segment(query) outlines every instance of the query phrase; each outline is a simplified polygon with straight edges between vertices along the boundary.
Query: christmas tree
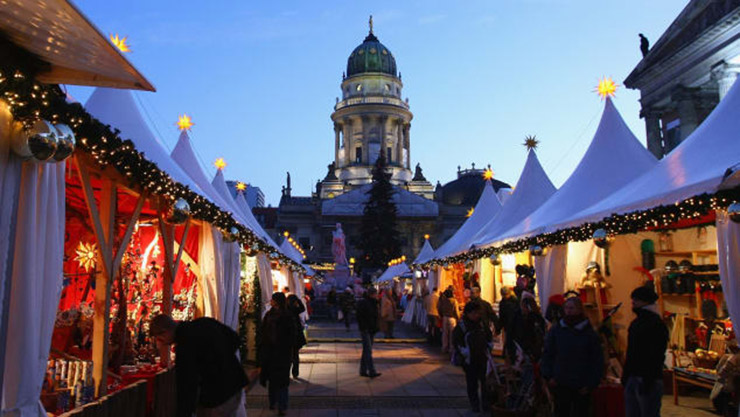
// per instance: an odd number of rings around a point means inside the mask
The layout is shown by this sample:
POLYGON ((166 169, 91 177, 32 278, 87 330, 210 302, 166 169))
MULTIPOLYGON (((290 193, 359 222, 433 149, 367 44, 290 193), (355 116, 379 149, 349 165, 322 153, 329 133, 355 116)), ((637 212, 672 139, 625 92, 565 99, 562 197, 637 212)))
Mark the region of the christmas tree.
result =
POLYGON ((381 268, 385 268, 390 260, 400 257, 400 244, 399 233, 397 229, 397 208, 392 199, 395 191, 390 181, 392 174, 388 172, 386 159, 381 151, 372 170, 372 186, 368 192, 369 198, 365 205, 360 230, 359 249, 363 252, 357 265, 365 276, 381 268))

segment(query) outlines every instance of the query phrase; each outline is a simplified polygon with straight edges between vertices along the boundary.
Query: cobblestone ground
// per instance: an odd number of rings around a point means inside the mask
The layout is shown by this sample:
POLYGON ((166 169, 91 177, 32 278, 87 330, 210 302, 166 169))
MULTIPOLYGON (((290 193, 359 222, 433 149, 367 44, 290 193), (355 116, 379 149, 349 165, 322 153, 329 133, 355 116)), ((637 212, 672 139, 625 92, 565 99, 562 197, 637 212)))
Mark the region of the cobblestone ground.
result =
MULTIPOLYGON (((375 380, 358 376, 361 347, 355 327, 348 334, 342 323, 320 322, 312 324, 309 330, 309 345, 301 350, 300 380, 291 383, 288 416, 304 417, 315 416, 337 417, 390 416, 416 417, 439 416, 478 416, 468 409, 464 379, 461 369, 450 365, 438 348, 434 348, 421 341, 423 334, 410 326, 398 325, 394 340, 381 340, 375 345, 374 356, 376 369, 383 374, 375 380)), ((711 416, 707 394, 702 392, 693 397, 681 397, 681 406, 673 406, 671 397, 664 397, 663 417, 692 416, 711 416)), ((266 389, 256 383, 247 394, 248 417, 276 416, 276 411, 268 410, 266 389)))

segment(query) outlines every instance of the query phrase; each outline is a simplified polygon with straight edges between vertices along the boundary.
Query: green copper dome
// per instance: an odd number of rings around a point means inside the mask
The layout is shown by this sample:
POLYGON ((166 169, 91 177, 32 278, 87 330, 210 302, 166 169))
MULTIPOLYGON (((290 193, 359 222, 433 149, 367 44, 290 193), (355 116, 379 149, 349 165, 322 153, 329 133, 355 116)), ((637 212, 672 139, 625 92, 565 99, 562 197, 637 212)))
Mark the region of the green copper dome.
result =
POLYGON ((365 39, 363 43, 354 49, 348 58, 347 67, 347 76, 349 77, 364 73, 382 73, 397 76, 397 69, 395 59, 390 51, 379 41, 375 35, 371 32, 365 39))

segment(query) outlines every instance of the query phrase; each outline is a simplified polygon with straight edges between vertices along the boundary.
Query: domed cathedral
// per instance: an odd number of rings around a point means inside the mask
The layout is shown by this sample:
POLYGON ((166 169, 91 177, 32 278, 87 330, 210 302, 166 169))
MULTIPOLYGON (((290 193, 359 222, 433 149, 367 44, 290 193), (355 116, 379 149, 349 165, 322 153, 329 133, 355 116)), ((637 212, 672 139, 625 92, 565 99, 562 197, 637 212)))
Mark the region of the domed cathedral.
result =
POLYGON ((434 188, 423 176, 420 169, 416 170, 418 175, 411 174, 410 133, 412 116, 407 99, 402 98, 403 85, 394 56, 388 47, 382 44, 374 33, 371 18, 369 33, 361 44, 352 51, 347 61, 346 71, 342 76, 341 89, 343 98, 338 98, 331 117, 334 128, 334 162, 327 177, 321 185, 320 198, 332 198, 371 182, 371 170, 381 151, 385 157, 392 173, 391 183, 429 199, 433 198, 434 188))
MULTIPOLYGON (((396 205, 403 253, 412 260, 421 249, 426 234, 430 234, 432 243, 436 247, 453 234, 461 225, 481 194, 484 186, 483 169, 458 169, 457 179, 447 184, 434 186, 425 177, 419 164, 412 170, 410 130, 413 117, 407 99, 402 97, 403 84, 394 55, 374 34, 371 17, 369 32, 362 43, 350 53, 341 83, 341 100, 338 96, 331 117, 334 130, 334 156, 324 179, 317 182, 315 191, 309 196, 293 196, 289 175, 276 213, 274 225, 263 225, 278 241, 286 231, 304 248, 309 262, 316 263, 331 262, 332 233, 337 222, 342 223, 347 239, 347 257, 358 257, 359 228, 372 179, 372 166, 382 152, 388 162, 395 190, 393 200, 396 205)), ((493 180, 495 191, 511 189, 507 184, 493 180)))

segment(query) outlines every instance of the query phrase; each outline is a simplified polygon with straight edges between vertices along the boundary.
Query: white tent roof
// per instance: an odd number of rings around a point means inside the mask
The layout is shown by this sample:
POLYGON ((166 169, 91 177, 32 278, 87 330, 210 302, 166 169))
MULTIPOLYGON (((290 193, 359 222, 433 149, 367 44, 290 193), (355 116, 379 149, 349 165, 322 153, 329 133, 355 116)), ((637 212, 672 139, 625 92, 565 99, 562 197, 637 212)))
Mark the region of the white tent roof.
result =
POLYGON ((590 145, 581 161, 565 183, 546 202, 511 229, 500 236, 504 238, 519 238, 553 231, 569 226, 563 222, 576 213, 600 201, 655 166, 657 160, 640 143, 625 123, 609 97, 607 98, 599 125, 590 145))
POLYGON ((740 83, 736 82, 721 102, 696 130, 652 169, 602 201, 573 217, 571 223, 576 224, 600 220, 613 214, 622 214, 632 211, 672 204, 706 192, 716 192, 727 170, 740 162, 740 83))
POLYGON ((282 242, 279 248, 281 252, 291 259, 295 262, 302 265, 306 271, 306 275, 314 275, 315 273, 311 268, 303 264, 304 259, 302 254, 285 238, 282 242))
POLYGON ((177 143, 171 154, 171 158, 177 163, 206 194, 208 198, 220 207, 223 211, 232 213, 235 219, 247 228, 252 229, 252 226, 248 224, 240 213, 234 210, 234 208, 213 186, 207 179, 206 175, 199 163, 192 146, 191 140, 185 130, 180 135, 177 143))
POLYGON ((104 88, 96 88, 86 103, 85 107, 90 114, 102 122, 120 130, 122 139, 130 139, 134 144, 137 150, 144 153, 147 160, 156 163, 159 168, 168 174, 176 181, 191 188, 195 192, 210 199, 202 189, 171 158, 160 141, 154 136, 142 117, 131 92, 127 90, 104 88))
POLYGON ((482 193, 474 209, 473 213, 451 237, 435 251, 432 259, 442 259, 468 250, 473 242, 474 236, 490 219, 498 214, 501 210, 502 206, 493 188, 491 181, 487 180, 482 193))
POLYGON ((434 254, 434 250, 430 243, 428 239, 425 239, 425 242, 421 250, 412 264, 420 265, 424 264, 430 260, 431 260, 434 254))
POLYGON ((218 170, 211 183, 213 186, 225 200, 229 202, 234 212, 241 213, 241 218, 244 218, 247 227, 254 231, 254 233, 264 241, 276 249, 280 249, 275 241, 267 234, 252 214, 251 210, 242 210, 233 198, 227 186, 221 170, 218 170))
POLYGON ((376 283, 388 282, 392 281, 394 277, 398 277, 403 275, 410 271, 408 267, 405 263, 398 263, 400 264, 393 265, 387 268, 383 273, 376 281, 376 283))
POLYGON ((494 244, 499 236, 521 222, 538 208, 555 193, 556 189, 542 167, 534 150, 529 150, 524 168, 512 194, 498 215, 492 218, 474 237, 472 243, 478 247, 494 244))

